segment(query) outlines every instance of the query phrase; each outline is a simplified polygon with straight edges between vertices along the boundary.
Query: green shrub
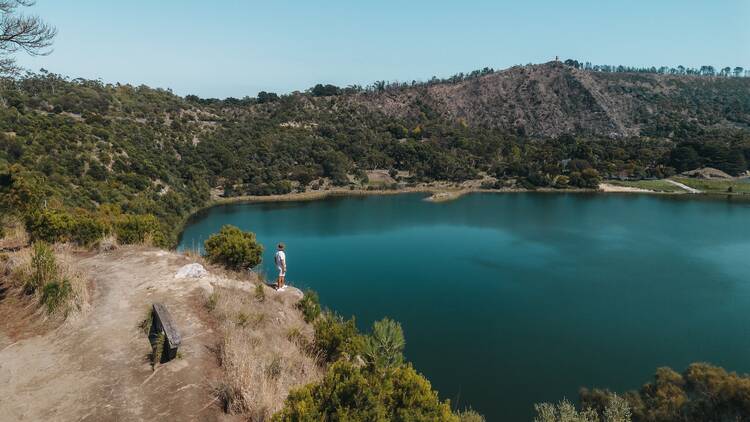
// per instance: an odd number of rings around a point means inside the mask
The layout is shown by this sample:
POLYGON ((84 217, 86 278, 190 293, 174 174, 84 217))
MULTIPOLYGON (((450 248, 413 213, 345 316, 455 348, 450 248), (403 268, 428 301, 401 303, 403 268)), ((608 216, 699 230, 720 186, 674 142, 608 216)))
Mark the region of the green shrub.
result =
POLYGON ((103 237, 109 230, 108 225, 84 212, 76 214, 50 209, 45 209, 30 213, 26 216, 25 225, 31 239, 44 241, 50 243, 72 241, 82 246, 89 246, 103 237))
POLYGON ((39 210, 27 214, 25 221, 26 229, 32 241, 42 241, 50 243, 63 242, 69 240, 71 231, 74 224, 73 218, 67 213, 61 211, 49 209, 39 210))
POLYGON ((245 232, 234 226, 226 225, 221 228, 219 233, 211 235, 204 244, 207 259, 211 262, 221 264, 230 269, 235 270, 240 270, 257 266, 261 261, 263 247, 256 241, 254 233, 250 232, 245 232))
POLYGON ((314 323, 314 343, 316 351, 322 354, 325 360, 329 362, 333 362, 346 355, 353 355, 357 353, 359 344, 359 335, 354 318, 349 320, 345 320, 340 316, 331 312, 324 312, 314 323))
POLYGON ((30 271, 24 285, 24 289, 27 294, 32 294, 49 283, 54 282, 58 276, 59 270, 54 253, 51 247, 45 242, 38 241, 33 244, 33 249, 30 264, 30 271))
POLYGON ((403 353, 405 345, 405 341, 401 325, 397 322, 388 318, 373 323, 372 333, 364 338, 362 345, 362 354, 365 360, 371 367, 379 369, 391 369, 400 365, 404 362, 403 353))
POLYGON ((566 400, 564 400, 557 404, 549 403, 534 404, 536 415, 533 422, 599 422, 599 416, 596 411, 589 409, 578 411, 573 404, 566 400))
POLYGON ((302 312, 304 320, 309 323, 310 323, 317 319, 321 312, 321 308, 319 300, 317 293, 310 289, 305 291, 303 298, 296 304, 298 309, 302 312))
POLYGON ((71 293, 72 289, 70 281, 66 279, 59 281, 53 281, 49 282, 43 286, 43 291, 41 299, 41 302, 47 306, 48 313, 52 314, 57 312, 67 301, 71 293))
POLYGON ((108 231, 107 225, 87 215, 83 215, 75 219, 73 223, 71 232, 70 239, 79 245, 84 246, 90 246, 104 237, 108 231))
MULTIPOLYGON (((583 409, 579 411, 573 404, 566 400, 563 400, 557 404, 547 403, 535 404, 536 417, 533 422, 631 422, 632 418, 632 413, 627 401, 615 394, 607 403, 605 408, 600 412, 587 406, 583 409)), ((682 420, 689 421, 693 419, 674 418, 641 419, 644 420, 652 421, 682 420)), ((707 419, 694 419, 697 421, 709 420, 707 419)))
POLYGON ((602 415, 632 415, 632 419, 638 421, 723 421, 746 420, 750 412, 750 376, 727 371, 722 368, 703 363, 693 363, 684 372, 680 373, 666 367, 657 369, 652 381, 645 384, 637 391, 631 391, 619 396, 607 390, 592 389, 582 389, 579 394, 582 408, 590 407, 602 415))
POLYGON ((467 409, 462 411, 457 412, 457 415, 460 421, 461 422, 486 422, 485 417, 477 412, 471 409, 467 409))
POLYGON ((402 366, 391 371, 382 376, 345 361, 338 361, 331 366, 321 382, 307 385, 290 393, 282 410, 274 416, 273 420, 277 422, 292 421, 327 421, 343 420, 355 422, 362 421, 426 421, 459 422, 459 417, 451 413, 449 402, 441 402, 428 381, 409 366, 402 366))
POLYGON ((150 242, 156 246, 164 246, 166 243, 166 239, 163 233, 156 217, 148 213, 143 215, 124 215, 119 217, 115 224, 115 232, 119 241, 124 244, 132 244, 150 242))

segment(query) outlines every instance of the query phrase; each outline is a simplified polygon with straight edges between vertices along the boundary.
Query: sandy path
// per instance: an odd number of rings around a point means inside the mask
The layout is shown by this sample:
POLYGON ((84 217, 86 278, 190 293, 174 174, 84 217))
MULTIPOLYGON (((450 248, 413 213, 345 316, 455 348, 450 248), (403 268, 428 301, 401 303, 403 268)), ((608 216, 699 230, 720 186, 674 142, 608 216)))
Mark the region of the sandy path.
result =
POLYGON ((665 181, 682 189, 692 194, 698 194, 702 193, 701 191, 688 186, 682 183, 675 181, 671 179, 664 179, 665 181))
POLYGON ((211 385, 219 374, 215 356, 210 350, 216 342, 214 333, 205 321, 195 280, 174 280, 175 270, 189 261, 185 257, 154 249, 124 248, 112 253, 78 258, 78 265, 87 271, 96 284, 91 310, 84 315, 47 334, 18 341, 0 351, 0 421, 60 421, 221 420, 226 418, 212 402, 211 385), (165 303, 176 320, 183 337, 182 357, 160 366, 153 373, 147 358, 150 348, 147 338, 137 328, 139 321, 143 320, 151 303, 157 301, 165 303))
POLYGON ((630 193, 628 192, 637 193, 654 193, 654 191, 635 187, 621 186, 611 184, 607 183, 599 183, 599 190, 603 192, 612 193, 630 193))

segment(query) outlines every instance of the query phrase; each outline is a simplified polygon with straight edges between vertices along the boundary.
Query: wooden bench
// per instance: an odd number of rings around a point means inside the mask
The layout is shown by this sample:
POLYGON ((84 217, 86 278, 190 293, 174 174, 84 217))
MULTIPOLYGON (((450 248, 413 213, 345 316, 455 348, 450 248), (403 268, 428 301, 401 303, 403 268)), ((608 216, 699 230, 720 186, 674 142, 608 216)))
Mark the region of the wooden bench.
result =
POLYGON ((161 358, 159 363, 163 363, 173 359, 177 356, 177 350, 181 343, 181 336, 177 330, 176 325, 165 305, 158 303, 153 304, 151 327, 149 334, 149 340, 154 348, 158 343, 158 339, 161 334, 164 334, 164 340, 163 349, 161 352, 161 358))

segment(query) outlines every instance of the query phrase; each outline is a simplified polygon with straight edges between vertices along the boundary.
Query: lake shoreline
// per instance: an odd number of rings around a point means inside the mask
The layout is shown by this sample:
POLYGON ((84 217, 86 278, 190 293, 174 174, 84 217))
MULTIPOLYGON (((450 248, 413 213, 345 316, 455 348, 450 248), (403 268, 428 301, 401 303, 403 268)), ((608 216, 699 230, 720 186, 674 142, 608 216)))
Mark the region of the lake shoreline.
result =
POLYGON ((248 195, 233 197, 215 197, 200 210, 220 205, 243 203, 303 202, 321 200, 333 197, 381 196, 418 193, 432 194, 424 199, 429 202, 446 202, 458 199, 467 194, 476 193, 495 193, 499 194, 518 193, 640 193, 663 195, 683 195, 683 192, 662 192, 646 190, 619 190, 611 185, 611 189, 602 189, 574 188, 561 189, 549 188, 528 189, 524 188, 511 188, 491 189, 471 187, 449 187, 431 186, 409 187, 394 189, 380 189, 374 190, 339 188, 271 195, 248 195))
POLYGON ((383 196, 420 193, 431 194, 423 199, 428 202, 439 203, 454 201, 468 194, 479 193, 507 194, 522 193, 580 193, 614 195, 641 195, 639 194, 666 196, 703 198, 736 197, 746 197, 750 196, 737 193, 720 194, 715 192, 690 193, 686 191, 659 191, 613 185, 604 180, 597 189, 583 188, 568 188, 564 189, 546 188, 531 189, 521 188, 512 188, 490 189, 475 187, 463 187, 432 185, 426 185, 393 189, 371 189, 330 188, 310 191, 271 195, 248 195, 232 197, 213 196, 206 204, 192 211, 182 222, 178 235, 178 243, 184 229, 192 218, 216 206, 235 204, 301 202, 316 201, 339 197, 383 196))

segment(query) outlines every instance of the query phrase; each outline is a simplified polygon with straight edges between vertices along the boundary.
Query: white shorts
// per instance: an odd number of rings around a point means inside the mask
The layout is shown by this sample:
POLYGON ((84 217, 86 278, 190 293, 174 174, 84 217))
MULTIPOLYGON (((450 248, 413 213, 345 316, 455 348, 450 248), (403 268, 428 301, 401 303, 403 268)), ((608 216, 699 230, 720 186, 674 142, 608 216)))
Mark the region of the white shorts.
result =
POLYGON ((286 273, 286 271, 285 271, 281 268, 277 268, 279 277, 285 277, 286 273))

